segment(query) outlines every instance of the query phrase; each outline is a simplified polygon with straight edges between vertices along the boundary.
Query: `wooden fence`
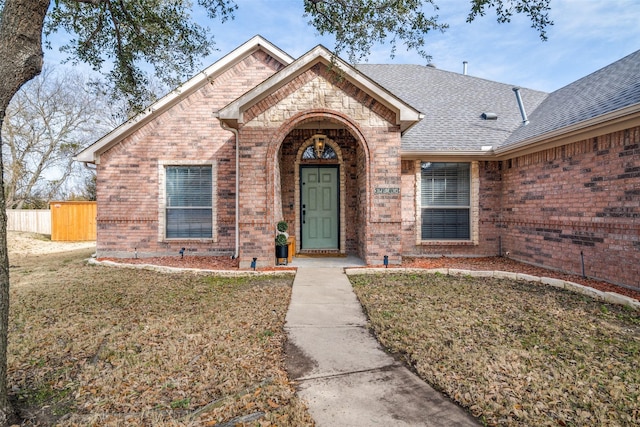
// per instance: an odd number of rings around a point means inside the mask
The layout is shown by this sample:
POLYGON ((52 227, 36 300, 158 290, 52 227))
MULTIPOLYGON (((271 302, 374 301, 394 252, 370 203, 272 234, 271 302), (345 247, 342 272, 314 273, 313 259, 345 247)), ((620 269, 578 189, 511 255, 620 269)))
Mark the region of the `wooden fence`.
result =
POLYGON ((60 201, 60 202, 50 202, 51 214, 51 241, 96 241, 97 227, 96 223, 97 209, 96 202, 86 201, 60 201))
POLYGON ((9 209, 7 212, 7 229, 10 231, 15 231, 30 232, 51 235, 51 210, 37 210, 15 209, 9 209))

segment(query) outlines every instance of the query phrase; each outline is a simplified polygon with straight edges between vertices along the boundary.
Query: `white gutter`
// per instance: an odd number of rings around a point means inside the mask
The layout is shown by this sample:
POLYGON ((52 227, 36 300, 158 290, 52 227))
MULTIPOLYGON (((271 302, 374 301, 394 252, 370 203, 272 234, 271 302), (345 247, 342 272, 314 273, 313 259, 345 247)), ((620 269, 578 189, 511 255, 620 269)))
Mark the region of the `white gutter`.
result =
POLYGON ((497 155, 505 155, 525 148, 531 145, 545 141, 551 142, 569 137, 579 136, 590 129, 624 122, 630 118, 629 116, 640 113, 640 104, 634 104, 599 116, 541 134, 534 136, 513 144, 497 148, 494 153, 497 155))
MULTIPOLYGON (((238 258, 239 254, 239 145, 238 147, 239 137, 238 130, 227 126, 224 122, 220 121, 221 127, 225 130, 231 131, 235 137, 235 148, 236 156, 235 160, 236 164, 235 185, 235 248, 233 258, 234 259, 238 258)), ((215 113, 215 114, 217 118, 217 113, 215 113)))
POLYGON ((492 157, 495 153, 492 146, 483 146, 484 149, 478 150, 443 151, 401 151, 400 156, 405 159, 410 158, 417 158, 415 159, 430 157, 492 157))

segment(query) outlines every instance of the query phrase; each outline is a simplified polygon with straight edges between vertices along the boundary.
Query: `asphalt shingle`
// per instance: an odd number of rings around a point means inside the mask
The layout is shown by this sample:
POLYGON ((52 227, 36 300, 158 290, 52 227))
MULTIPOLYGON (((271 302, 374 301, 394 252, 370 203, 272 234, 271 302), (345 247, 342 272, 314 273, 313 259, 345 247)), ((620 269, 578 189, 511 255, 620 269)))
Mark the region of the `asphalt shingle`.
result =
POLYGON ((356 66, 360 71, 424 114, 425 118, 402 136, 403 153, 479 151, 482 146, 491 146, 495 149, 525 142, 550 132, 580 123, 614 111, 640 103, 640 50, 550 94, 525 88, 520 90, 529 121, 528 125, 522 127, 522 119, 513 89, 514 85, 500 83, 420 65, 389 64, 376 65, 364 64, 356 66), (494 121, 481 119, 481 113, 495 113, 499 118, 494 121))
POLYGON ((505 142, 504 147, 531 139, 562 128, 580 123, 614 111, 640 103, 640 50, 621 59, 550 94, 529 117, 530 121, 529 125, 515 131, 505 142))
MULTIPOLYGON (((475 77, 418 65, 390 64, 376 65, 365 64, 356 66, 360 71, 424 114, 425 118, 405 133, 402 139, 402 148, 404 153, 419 152, 440 152, 479 151, 481 147, 489 145, 495 148, 505 142, 514 130, 521 126, 522 120, 512 85, 495 82, 475 77), (482 113, 495 113, 498 117, 497 121, 481 119, 482 113)), ((546 93, 522 88, 521 92, 526 108, 533 110, 546 98, 546 93)))

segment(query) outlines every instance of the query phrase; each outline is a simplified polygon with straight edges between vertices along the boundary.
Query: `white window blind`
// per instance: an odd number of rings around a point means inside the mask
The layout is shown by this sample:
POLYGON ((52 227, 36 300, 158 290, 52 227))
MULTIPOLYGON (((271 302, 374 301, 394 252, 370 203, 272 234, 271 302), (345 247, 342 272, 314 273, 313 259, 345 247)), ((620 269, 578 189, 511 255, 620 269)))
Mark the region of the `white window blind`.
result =
POLYGON ((212 166, 167 166, 166 171, 166 238, 212 238, 212 166))
POLYGON ((423 240, 465 240, 470 238, 470 191, 471 187, 469 163, 433 163, 429 162, 421 164, 421 197, 422 217, 421 234, 423 240))

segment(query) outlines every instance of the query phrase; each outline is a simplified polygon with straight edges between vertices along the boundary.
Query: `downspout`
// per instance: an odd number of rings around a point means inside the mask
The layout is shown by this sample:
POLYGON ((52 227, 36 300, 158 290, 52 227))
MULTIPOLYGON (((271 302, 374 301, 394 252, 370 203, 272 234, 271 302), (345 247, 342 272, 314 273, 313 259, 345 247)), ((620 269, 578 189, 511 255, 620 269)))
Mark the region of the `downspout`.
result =
POLYGON ((235 247, 234 254, 231 259, 237 259, 239 255, 239 149, 238 145, 239 137, 238 130, 227 126, 224 122, 220 121, 220 124, 223 129, 229 131, 233 133, 235 137, 235 162, 236 166, 235 177, 235 191, 236 195, 235 200, 235 247))
MULTIPOLYGON (((89 170, 95 173, 96 177, 96 205, 97 203, 97 166, 94 162, 93 167, 90 166, 90 163, 84 162, 84 167, 89 170)), ((96 251, 92 254, 92 258, 97 258, 98 254, 97 240, 96 242, 96 251)), ((95 218, 96 223, 97 225, 97 214, 95 218)), ((75 158, 74 156, 74 161, 78 161, 75 158)), ((137 250, 136 252, 136 259, 137 257, 137 250)))

